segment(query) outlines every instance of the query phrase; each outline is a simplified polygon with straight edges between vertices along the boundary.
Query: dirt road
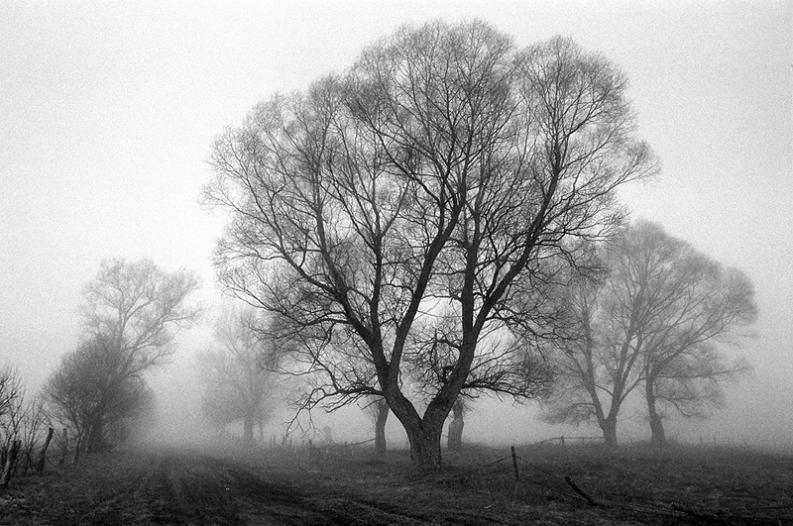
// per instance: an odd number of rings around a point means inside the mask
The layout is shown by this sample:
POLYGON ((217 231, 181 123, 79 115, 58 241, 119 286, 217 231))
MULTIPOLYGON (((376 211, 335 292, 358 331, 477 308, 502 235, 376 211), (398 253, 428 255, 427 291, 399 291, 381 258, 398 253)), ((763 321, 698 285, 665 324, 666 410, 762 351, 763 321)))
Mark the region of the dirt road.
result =
POLYGON ((334 489, 327 481, 314 481, 309 473, 289 473, 279 466, 271 469, 230 457, 225 458, 193 452, 179 452, 171 450, 152 453, 127 453, 83 460, 83 464, 43 477, 18 480, 17 488, 0 497, 0 524, 52 524, 62 525, 153 524, 212 525, 235 524, 278 525, 346 525, 481 524, 515 524, 486 512, 473 514, 465 509, 434 509, 430 512, 413 509, 409 501, 400 503, 372 500, 371 496, 357 496, 347 491, 334 489))
POLYGON ((78 465, 50 468, 43 476, 16 477, 8 491, 0 494, 0 525, 141 525, 158 524, 191 525, 439 525, 636 525, 729 524, 764 525, 793 524, 793 508, 787 490, 793 477, 793 464, 789 458, 748 453, 688 452, 619 452, 601 455, 563 450, 556 456, 541 452, 523 464, 519 482, 514 479, 512 465, 483 459, 492 452, 472 450, 440 473, 416 476, 404 452, 395 452, 383 463, 364 456, 307 458, 304 452, 259 449, 235 450, 225 447, 200 450, 157 448, 83 457, 78 465), (570 489, 564 478, 569 474, 597 498, 595 506, 570 489))

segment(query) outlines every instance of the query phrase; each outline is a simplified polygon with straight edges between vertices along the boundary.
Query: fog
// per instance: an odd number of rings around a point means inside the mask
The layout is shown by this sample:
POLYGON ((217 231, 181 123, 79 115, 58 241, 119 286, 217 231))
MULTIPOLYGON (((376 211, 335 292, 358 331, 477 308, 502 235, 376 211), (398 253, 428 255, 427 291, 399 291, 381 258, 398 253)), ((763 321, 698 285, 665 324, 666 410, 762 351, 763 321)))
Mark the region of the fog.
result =
MULTIPOLYGON (((275 93, 303 89, 314 79, 352 64, 363 46, 407 23, 483 19, 524 46, 559 34, 568 35, 585 48, 598 51, 621 68, 630 82, 628 93, 638 117, 639 131, 664 164, 660 177, 623 187, 619 195, 633 217, 654 221, 721 263, 744 270, 755 284, 759 316, 751 338, 725 352, 748 359, 755 372, 728 388, 726 407, 705 420, 670 419, 667 430, 670 439, 756 445, 790 452, 793 447, 793 265, 793 98, 791 34, 793 6, 788 2, 614 2, 604 5, 594 2, 358 2, 200 3, 37 3, 7 2, 0 5, 0 234, 0 361, 15 365, 34 393, 79 340, 81 292, 106 258, 150 259, 167 270, 186 268, 200 275, 203 286, 194 298, 208 313, 198 325, 179 335, 171 362, 150 373, 149 380, 156 393, 159 419, 150 436, 157 440, 203 442, 212 432, 201 417, 195 354, 213 344, 211 318, 221 296, 212 264, 213 249, 227 218, 198 204, 212 173, 207 163, 213 138, 230 125, 238 124, 253 105, 275 93)), ((482 396, 466 419, 464 440, 499 444, 530 443, 556 436, 598 436, 597 427, 551 426, 540 422, 538 404, 482 396)), ((330 414, 314 411, 315 428, 332 427, 335 441, 370 440, 374 424, 355 406, 330 414)), ((648 429, 640 406, 628 405, 620 417, 620 441, 646 440, 648 429)), ((264 428, 265 437, 282 438, 292 412, 283 403, 264 428)), ((404 446, 406 435, 392 414, 386 427, 390 445, 404 446)), ((313 437, 295 432, 294 441, 313 437)))

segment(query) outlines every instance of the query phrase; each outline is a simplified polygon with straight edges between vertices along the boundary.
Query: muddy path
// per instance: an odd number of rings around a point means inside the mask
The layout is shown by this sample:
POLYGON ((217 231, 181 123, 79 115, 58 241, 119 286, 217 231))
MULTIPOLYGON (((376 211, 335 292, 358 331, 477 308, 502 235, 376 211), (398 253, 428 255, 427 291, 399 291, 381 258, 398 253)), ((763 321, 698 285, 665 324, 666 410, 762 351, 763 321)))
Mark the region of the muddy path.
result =
POLYGON ((0 499, 0 524, 106 525, 113 524, 233 525, 242 524, 273 525, 321 525, 510 524, 496 517, 492 520, 461 510, 448 510, 440 515, 412 509, 409 502, 401 505, 360 496, 313 481, 306 473, 293 473, 252 465, 242 460, 192 452, 162 451, 153 453, 133 453, 90 460, 61 474, 57 473, 39 480, 40 489, 30 484, 16 492, 11 492, 0 499))
POLYGON ((464 467, 481 461, 486 452, 474 452, 438 473, 419 475, 413 473, 408 460, 397 451, 383 463, 367 458, 310 458, 294 452, 258 449, 236 450, 224 447, 200 450, 156 448, 83 457, 79 464, 50 469, 44 476, 18 477, 11 489, 0 494, 0 525, 233 525, 520 525, 671 525, 695 524, 764 525, 793 524, 793 505, 786 490, 793 479, 793 464, 789 459, 754 455, 695 456, 606 458, 562 455, 559 459, 539 456, 526 464, 519 482, 514 479, 511 467, 487 461, 483 467, 464 467), (563 478, 569 473, 600 501, 595 507, 571 490, 563 478))

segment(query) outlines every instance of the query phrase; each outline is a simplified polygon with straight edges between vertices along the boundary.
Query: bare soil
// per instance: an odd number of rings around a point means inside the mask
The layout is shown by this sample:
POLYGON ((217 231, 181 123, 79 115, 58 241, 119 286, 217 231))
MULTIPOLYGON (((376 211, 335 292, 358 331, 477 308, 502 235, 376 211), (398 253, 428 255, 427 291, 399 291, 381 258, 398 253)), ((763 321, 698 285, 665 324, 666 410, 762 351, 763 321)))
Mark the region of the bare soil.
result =
POLYGON ((192 450, 161 447, 120 452, 83 458, 78 465, 50 469, 45 475, 15 478, 10 488, 0 495, 0 524, 28 525, 143 524, 211 525, 236 524, 279 525, 411 525, 550 524, 577 525, 606 524, 730 524, 763 525, 793 524, 793 458, 727 449, 668 449, 624 448, 613 452, 596 448, 517 448, 518 480, 509 450, 471 447, 456 455, 447 455, 443 472, 417 476, 411 469, 406 451, 391 451, 384 461, 378 461, 367 451, 349 457, 337 452, 308 459, 307 453, 282 450, 192 450))

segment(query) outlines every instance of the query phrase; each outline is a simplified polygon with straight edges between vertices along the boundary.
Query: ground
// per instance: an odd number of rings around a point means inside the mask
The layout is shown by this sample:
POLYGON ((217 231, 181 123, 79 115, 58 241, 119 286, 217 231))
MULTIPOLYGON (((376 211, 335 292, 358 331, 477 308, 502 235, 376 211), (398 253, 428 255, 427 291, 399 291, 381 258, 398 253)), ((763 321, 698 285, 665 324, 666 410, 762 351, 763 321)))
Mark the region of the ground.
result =
POLYGON ((412 472, 406 451, 392 451, 382 463, 366 450, 347 457, 343 449, 309 458, 308 451, 175 448, 159 447, 133 449, 83 458, 78 465, 52 466, 45 474, 14 478, 9 489, 0 494, 0 524, 37 525, 129 524, 386 525, 440 524, 448 525, 517 524, 589 525, 594 524, 793 524, 793 458, 731 449, 673 448, 662 450, 634 447, 612 450, 590 447, 517 447, 514 465, 509 448, 470 447, 458 454, 445 456, 446 469, 438 473, 420 475, 412 472))

